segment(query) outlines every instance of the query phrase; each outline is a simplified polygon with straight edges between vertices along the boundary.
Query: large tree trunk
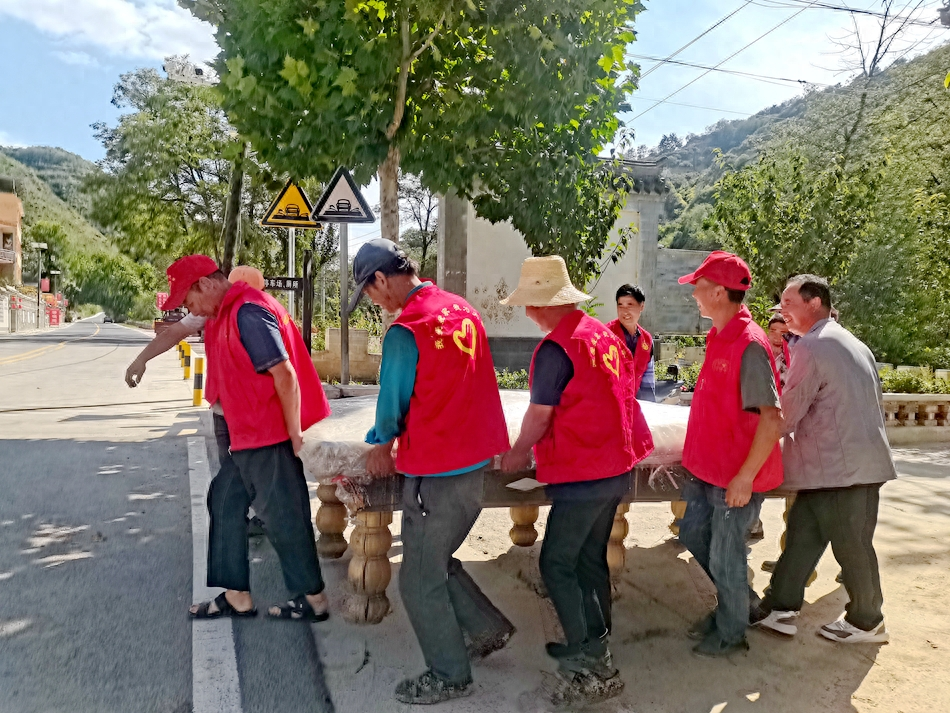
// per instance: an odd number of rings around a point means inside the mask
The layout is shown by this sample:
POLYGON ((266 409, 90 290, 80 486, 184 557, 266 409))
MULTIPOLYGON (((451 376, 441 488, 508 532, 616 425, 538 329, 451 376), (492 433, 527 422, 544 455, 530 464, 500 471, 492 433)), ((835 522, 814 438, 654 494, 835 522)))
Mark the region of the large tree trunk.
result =
POLYGON ((391 142, 387 157, 379 169, 381 218, 381 236, 394 242, 399 242, 398 178, 400 159, 400 151, 395 144, 391 142))
POLYGON ((235 257, 239 249, 241 201, 244 175, 243 164, 247 148, 247 144, 243 144, 240 154, 234 160, 230 179, 228 200, 226 206, 225 219, 223 233, 223 253, 221 269, 227 276, 232 269, 235 257))

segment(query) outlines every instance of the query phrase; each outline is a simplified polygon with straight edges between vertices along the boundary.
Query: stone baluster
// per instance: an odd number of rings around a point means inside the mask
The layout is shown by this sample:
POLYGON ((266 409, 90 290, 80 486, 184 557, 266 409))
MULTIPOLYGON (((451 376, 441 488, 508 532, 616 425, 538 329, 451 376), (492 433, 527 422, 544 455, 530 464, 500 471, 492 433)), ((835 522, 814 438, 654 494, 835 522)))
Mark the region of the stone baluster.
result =
POLYGON ((898 424, 898 418, 899 406, 898 402, 885 400, 883 403, 884 416, 885 420, 885 425, 889 425, 893 426, 898 424))
POLYGON ((510 507, 510 516, 514 525, 509 532, 510 539, 516 546, 525 547, 530 547, 536 542, 538 535, 535 524, 539 516, 539 505, 520 505, 510 507))
POLYGON ((612 580, 619 580, 625 565, 625 548, 624 541, 629 531, 629 526, 625 515, 630 507, 628 503, 620 503, 615 513, 607 549, 607 560, 612 580))
POLYGON ((897 420, 902 426, 911 427, 918 425, 917 418, 918 405, 917 402, 906 402, 900 404, 897 416, 897 420))
POLYGON ((679 532, 679 521, 684 517, 686 510, 686 502, 682 500, 675 500, 670 503, 670 507, 673 514, 674 518, 669 527, 670 530, 673 534, 678 536, 679 532))
POLYGON ((941 407, 940 403, 921 403, 919 407, 917 418, 918 425, 930 427, 938 426, 938 418, 941 407))
POLYGON ((354 517, 356 525, 350 539, 352 558, 349 565, 348 576, 351 590, 346 598, 343 609, 344 618, 351 623, 368 624, 378 624, 390 610, 390 603, 386 594, 386 589, 391 579, 391 566, 388 553, 392 543, 392 535, 389 528, 393 518, 392 512, 361 512, 354 517))
POLYGON ((317 541, 317 550, 320 557, 327 559, 336 559, 341 557, 347 549, 347 543, 343 535, 346 525, 346 508, 336 496, 336 486, 332 484, 320 484, 317 488, 317 496, 321 503, 316 513, 314 520, 316 528, 320 534, 317 541))

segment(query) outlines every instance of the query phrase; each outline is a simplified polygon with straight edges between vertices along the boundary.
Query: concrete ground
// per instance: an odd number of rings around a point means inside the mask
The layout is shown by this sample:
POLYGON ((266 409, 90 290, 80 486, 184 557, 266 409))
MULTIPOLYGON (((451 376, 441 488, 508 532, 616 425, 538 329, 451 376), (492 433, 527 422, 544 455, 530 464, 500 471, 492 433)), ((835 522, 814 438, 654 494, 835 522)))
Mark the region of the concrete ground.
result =
MULTIPOLYGON (((636 504, 631 507, 626 566, 614 605, 613 656, 626 686, 621 697, 586 708, 591 711, 665 713, 885 711, 891 713, 950 711, 950 622, 946 592, 950 583, 950 447, 895 448, 900 480, 884 486, 876 544, 881 566, 890 644, 840 646, 816 636, 817 627, 838 617, 847 598, 843 588, 834 581, 839 568, 829 551, 821 561, 816 582, 809 588, 797 638, 785 641, 756 630, 749 631, 750 651, 722 661, 692 657, 685 630, 714 604, 714 590, 697 564, 674 540, 667 527, 671 518, 668 504, 636 504)), ((437 706, 439 713, 471 711, 520 712, 549 710, 533 692, 542 683, 542 672, 554 672, 554 662, 544 655, 543 642, 559 638, 559 627, 550 603, 537 594, 539 541, 530 549, 512 547, 507 532, 511 525, 506 509, 485 510, 458 555, 481 586, 519 629, 507 647, 474 668, 475 695, 437 706)), ((343 713, 410 710, 392 699, 392 689, 401 678, 419 673, 425 666, 398 595, 399 525, 398 514, 393 528, 393 581, 387 589, 393 610, 379 626, 347 625, 339 615, 313 627, 336 711, 343 713)), ((768 500, 763 509, 766 538, 751 547, 750 561, 756 590, 763 591, 770 576, 759 568, 763 561, 778 557, 784 500, 768 500)), ((322 561, 334 610, 340 611, 349 553, 337 561, 322 561)), ((537 525, 542 537, 545 511, 537 525)))

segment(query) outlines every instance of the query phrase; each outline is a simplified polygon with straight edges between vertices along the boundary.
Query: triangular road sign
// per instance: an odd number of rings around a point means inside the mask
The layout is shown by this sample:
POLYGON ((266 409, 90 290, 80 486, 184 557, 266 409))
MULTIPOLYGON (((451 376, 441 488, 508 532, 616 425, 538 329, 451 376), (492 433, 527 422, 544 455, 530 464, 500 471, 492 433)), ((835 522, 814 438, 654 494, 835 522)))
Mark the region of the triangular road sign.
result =
POLYGON ((291 178, 270 206, 261 222, 261 226, 268 227, 316 228, 317 224, 312 218, 313 208, 305 193, 291 178))
POLYGON ((313 214, 316 221, 329 223, 375 223, 375 216, 353 180, 349 172, 341 166, 337 170, 317 204, 316 209, 313 214))

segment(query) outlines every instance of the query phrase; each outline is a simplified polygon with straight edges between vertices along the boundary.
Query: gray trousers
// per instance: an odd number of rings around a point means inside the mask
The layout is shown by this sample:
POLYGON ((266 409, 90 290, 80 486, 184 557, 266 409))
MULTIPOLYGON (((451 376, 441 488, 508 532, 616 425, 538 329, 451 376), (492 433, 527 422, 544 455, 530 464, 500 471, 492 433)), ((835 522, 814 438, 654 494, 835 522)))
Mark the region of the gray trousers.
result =
POLYGON ((855 627, 867 631, 874 629, 883 621, 882 607, 883 599, 877 559, 872 540, 877 521, 881 483, 846 488, 799 491, 790 511, 787 526, 785 548, 777 563, 761 606, 766 613, 773 610, 798 611, 803 606, 806 583, 829 543, 840 566, 844 584, 850 600, 846 607, 846 620, 855 627))
POLYGON ((421 648, 427 666, 440 678, 454 684, 471 682, 471 668, 463 633, 473 639, 506 631, 511 624, 482 592, 453 555, 470 531, 480 513, 486 467, 459 475, 435 477, 407 477, 404 484, 402 530, 403 557, 399 575, 399 588, 403 603, 421 648))

